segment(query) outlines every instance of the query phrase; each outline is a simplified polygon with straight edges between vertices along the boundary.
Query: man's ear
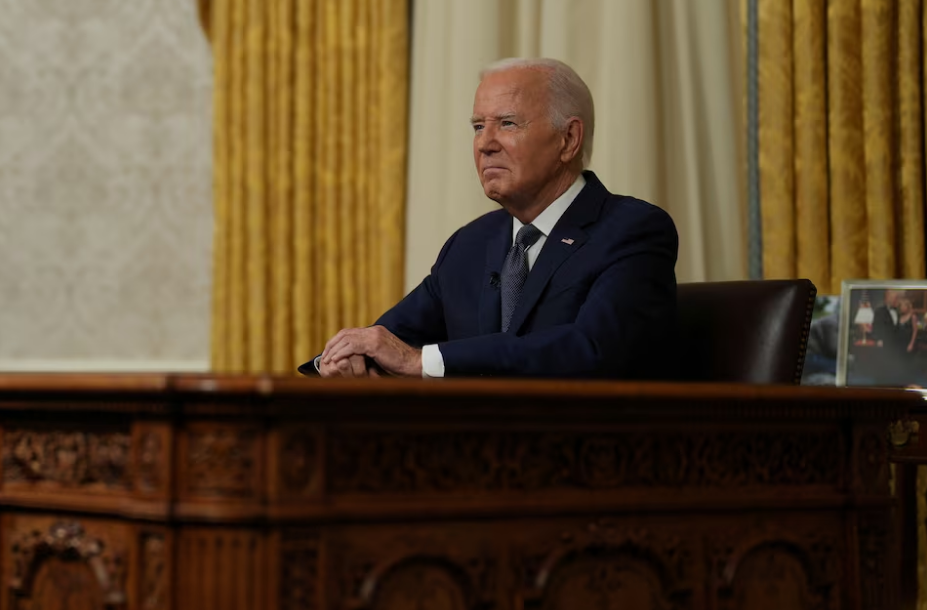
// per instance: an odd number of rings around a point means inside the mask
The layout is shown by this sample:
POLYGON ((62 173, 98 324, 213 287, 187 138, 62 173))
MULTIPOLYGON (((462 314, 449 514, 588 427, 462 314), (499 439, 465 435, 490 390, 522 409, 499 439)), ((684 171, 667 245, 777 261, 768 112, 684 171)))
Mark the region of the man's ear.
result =
POLYGON ((565 164, 570 164, 577 156, 581 157, 581 151, 584 134, 584 129, 582 121, 577 117, 571 117, 567 122, 563 135, 563 145, 561 153, 561 161, 565 164))

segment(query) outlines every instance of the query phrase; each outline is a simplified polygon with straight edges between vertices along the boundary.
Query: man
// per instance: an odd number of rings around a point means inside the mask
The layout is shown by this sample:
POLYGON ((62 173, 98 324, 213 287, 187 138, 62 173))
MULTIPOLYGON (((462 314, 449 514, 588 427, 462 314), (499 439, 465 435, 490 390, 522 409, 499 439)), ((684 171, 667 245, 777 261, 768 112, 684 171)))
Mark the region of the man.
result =
POLYGON ((872 333, 872 337, 876 340, 879 347, 885 347, 894 353, 897 341, 897 330, 898 314, 897 308, 900 294, 897 290, 887 289, 884 294, 883 304, 875 309, 873 313, 872 333))
POLYGON ((881 348, 879 355, 872 362, 871 373, 875 376, 871 383, 875 385, 902 386, 907 385, 911 380, 906 349, 911 336, 910 329, 906 338, 899 337, 899 301, 902 293, 897 290, 888 289, 884 291, 883 303, 873 311, 872 332, 872 337, 876 342, 877 347, 881 348))
POLYGON ((652 378, 669 374, 675 315, 675 264, 678 243, 674 223, 664 211, 640 200, 610 194, 592 172, 582 171, 591 157, 594 125, 593 99, 587 87, 573 70, 558 60, 502 60, 484 71, 475 98, 471 122, 474 132, 473 151, 477 172, 486 195, 503 206, 458 230, 444 245, 428 278, 371 327, 342 330, 329 340, 322 355, 300 367, 301 372, 329 377, 360 377, 385 374, 410 377, 493 376, 652 378))

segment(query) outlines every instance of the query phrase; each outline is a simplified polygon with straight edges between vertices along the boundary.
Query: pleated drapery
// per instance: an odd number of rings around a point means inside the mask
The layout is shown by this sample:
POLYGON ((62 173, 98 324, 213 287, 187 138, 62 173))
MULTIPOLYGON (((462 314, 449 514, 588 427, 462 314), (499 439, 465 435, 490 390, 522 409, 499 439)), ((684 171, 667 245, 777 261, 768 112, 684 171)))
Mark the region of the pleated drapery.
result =
POLYGON ((200 14, 213 46, 215 79, 214 190, 216 212, 212 341, 212 366, 217 371, 286 373, 321 350, 325 341, 341 327, 367 325, 402 296, 408 70, 408 0, 200 0, 200 14))
POLYGON ((855 278, 919 278, 925 275, 924 220, 923 94, 925 14, 922 0, 831 0, 824 2, 758 0, 758 110, 759 170, 764 276, 768 278, 809 277, 823 293, 839 294, 841 280, 855 278))
POLYGON ((612 192, 639 197, 665 208, 675 220, 680 238, 677 278, 682 281, 743 279, 746 274, 740 141, 743 123, 739 115, 741 63, 737 3, 725 0, 419 0, 414 6, 411 109, 416 120, 411 126, 406 255, 406 288, 411 289, 427 274, 445 240, 461 226, 499 205, 484 197, 472 161, 472 132, 468 123, 481 68, 502 57, 553 57, 570 64, 589 85, 595 99, 596 123, 592 168, 612 192))

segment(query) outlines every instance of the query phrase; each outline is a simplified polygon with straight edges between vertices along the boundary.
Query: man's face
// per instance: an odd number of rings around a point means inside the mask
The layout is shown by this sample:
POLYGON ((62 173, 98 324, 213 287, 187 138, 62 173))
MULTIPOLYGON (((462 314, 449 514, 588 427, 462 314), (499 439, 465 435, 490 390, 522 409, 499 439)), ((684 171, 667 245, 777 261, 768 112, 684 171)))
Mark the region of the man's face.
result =
POLYGON ((552 180, 563 166, 560 157, 564 142, 562 133, 554 128, 550 120, 546 75, 540 70, 516 68, 486 75, 480 84, 475 95, 472 122, 474 130, 473 152, 478 175, 486 195, 501 204, 529 202, 552 180))
POLYGON ((894 308, 898 306, 897 305, 899 295, 898 291, 894 290, 885 290, 884 301, 886 306, 894 308))

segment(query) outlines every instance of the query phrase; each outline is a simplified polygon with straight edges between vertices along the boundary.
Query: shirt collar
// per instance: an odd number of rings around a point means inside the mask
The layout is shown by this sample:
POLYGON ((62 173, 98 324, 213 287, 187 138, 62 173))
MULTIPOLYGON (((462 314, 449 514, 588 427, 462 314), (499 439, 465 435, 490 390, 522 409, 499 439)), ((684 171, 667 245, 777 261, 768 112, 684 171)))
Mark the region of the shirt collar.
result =
MULTIPOLYGON (((555 200, 544 210, 537 217, 532 223, 547 238, 561 217, 583 189, 586 183, 584 176, 580 174, 569 188, 559 197, 555 200)), ((517 218, 513 217, 513 243, 520 228, 524 225, 517 218)))

